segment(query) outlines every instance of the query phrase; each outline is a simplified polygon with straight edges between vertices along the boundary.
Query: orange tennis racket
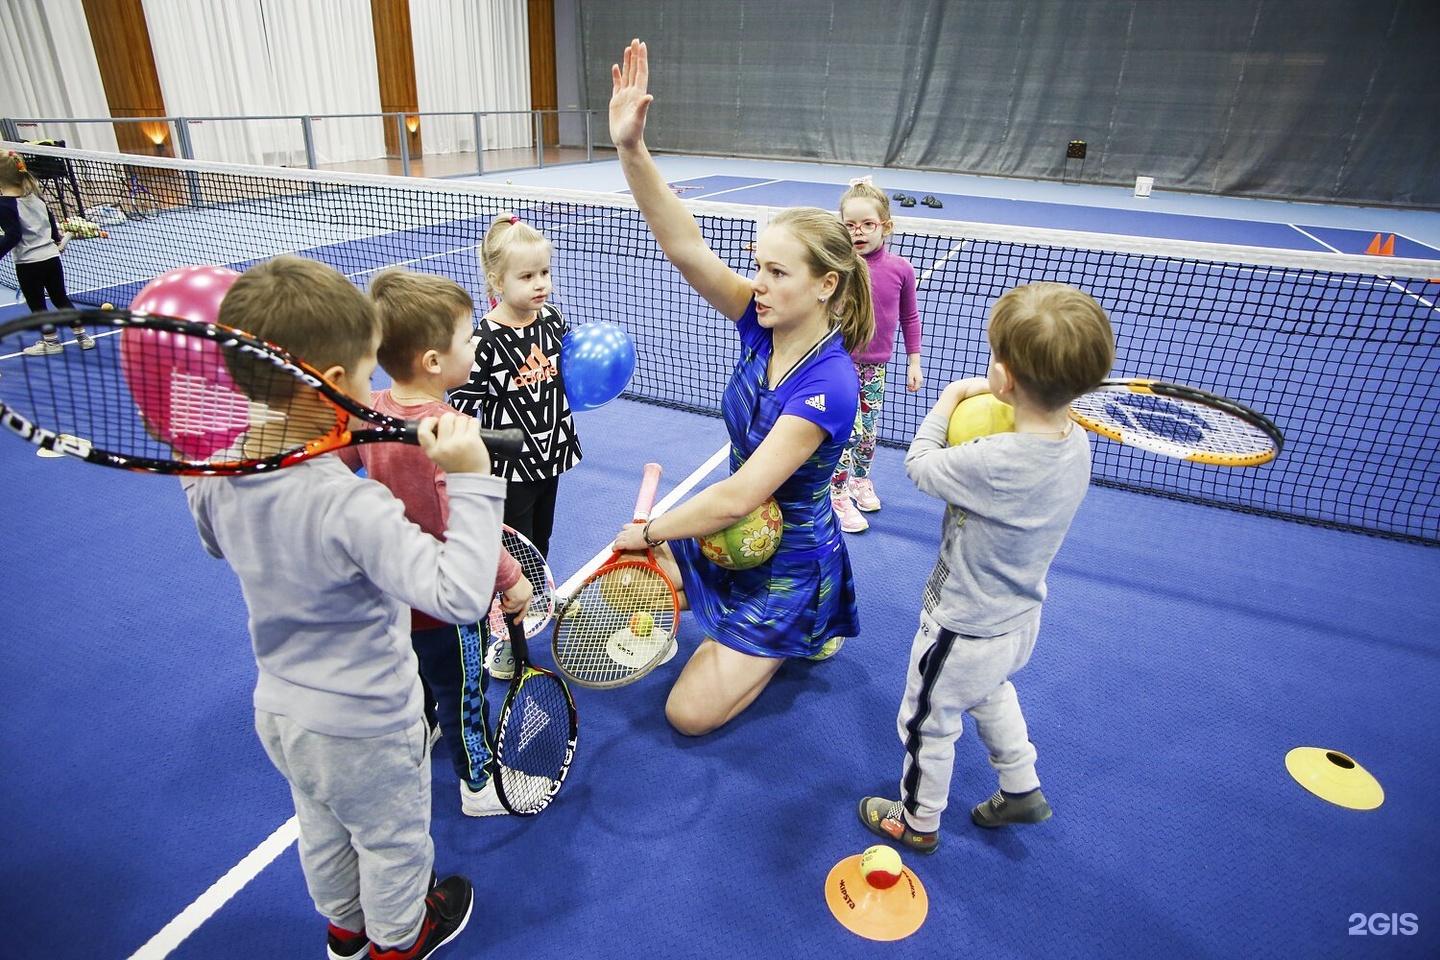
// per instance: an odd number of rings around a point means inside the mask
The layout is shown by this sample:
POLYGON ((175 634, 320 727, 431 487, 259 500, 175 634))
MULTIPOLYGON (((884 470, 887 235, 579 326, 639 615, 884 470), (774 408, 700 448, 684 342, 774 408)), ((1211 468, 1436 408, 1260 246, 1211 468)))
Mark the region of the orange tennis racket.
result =
MULTIPOLYGON (((680 618, 679 600, 675 587, 657 564, 653 552, 647 549, 643 559, 617 551, 584 581, 559 612, 552 637, 552 652, 556 666, 569 680, 581 686, 600 689, 620 687, 637 681, 661 663, 674 639, 680 618)), ((634 513, 634 523, 648 522, 662 469, 658 462, 646 465, 634 513)))

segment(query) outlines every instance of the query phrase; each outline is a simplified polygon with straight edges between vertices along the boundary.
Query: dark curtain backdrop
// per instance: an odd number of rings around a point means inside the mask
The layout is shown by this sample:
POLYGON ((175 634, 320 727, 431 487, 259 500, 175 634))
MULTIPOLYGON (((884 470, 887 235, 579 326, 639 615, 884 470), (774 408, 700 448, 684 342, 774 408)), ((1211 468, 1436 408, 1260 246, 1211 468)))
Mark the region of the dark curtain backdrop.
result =
POLYGON ((1207 193, 1440 208, 1440 0, 738 0, 578 0, 583 101, 603 117, 609 97, 609 68, 632 36, 648 40, 652 58, 652 89, 657 95, 648 141, 655 150, 696 154, 791 159, 1127 185, 1138 175, 1153 176, 1159 188, 1207 193), (1086 159, 1065 159, 1070 140, 1087 141, 1086 159))

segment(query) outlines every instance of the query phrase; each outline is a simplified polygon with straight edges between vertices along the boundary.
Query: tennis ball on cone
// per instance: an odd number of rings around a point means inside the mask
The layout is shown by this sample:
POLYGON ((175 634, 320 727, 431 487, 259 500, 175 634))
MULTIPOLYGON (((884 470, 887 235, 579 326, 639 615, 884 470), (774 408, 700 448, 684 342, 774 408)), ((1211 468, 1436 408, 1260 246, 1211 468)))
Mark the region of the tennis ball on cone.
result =
POLYGON ((895 885, 900 879, 903 869, 903 862, 898 852, 889 846, 875 845, 868 848, 862 853, 859 866, 862 874, 869 885, 878 889, 887 889, 895 885))
POLYGON ((105 310, 113 310, 114 308, 113 303, 106 302, 101 304, 100 309, 105 310))
POLYGON ((980 437, 1003 432, 1011 432, 1015 429, 1014 411, 1013 407, 998 400, 991 394, 985 393, 970 397, 958 404, 950 418, 947 431, 947 441, 950 446, 956 446, 980 437))
POLYGON ((705 557, 717 565, 727 569, 742 570, 753 568, 770 559, 777 551, 783 530, 783 517, 775 497, 770 497, 743 519, 720 531, 696 539, 705 557))

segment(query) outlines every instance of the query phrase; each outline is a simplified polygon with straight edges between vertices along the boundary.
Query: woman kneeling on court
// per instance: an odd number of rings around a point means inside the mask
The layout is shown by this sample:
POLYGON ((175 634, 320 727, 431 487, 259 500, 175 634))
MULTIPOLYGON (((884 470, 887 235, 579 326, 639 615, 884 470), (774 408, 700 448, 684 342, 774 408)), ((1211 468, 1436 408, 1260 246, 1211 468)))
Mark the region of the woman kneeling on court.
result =
POLYGON ((649 105, 647 49, 637 39, 625 50, 623 67, 614 66, 609 128, 629 187, 653 235, 672 264, 704 299, 737 326, 741 350, 721 403, 730 441, 731 474, 644 526, 629 524, 614 541, 617 550, 639 550, 668 541, 656 557, 678 580, 707 637, 687 663, 667 698, 666 718, 680 733, 697 737, 723 726, 756 699, 787 657, 826 658, 859 629, 851 565, 829 495, 830 478, 852 430, 860 387, 848 352, 872 339, 874 325, 869 275, 845 228, 831 212, 800 207, 779 213, 755 243, 756 272, 753 280, 733 271, 707 246, 697 223, 667 185, 642 139, 649 105), (718 531, 746 516, 773 494, 784 515, 780 549, 769 561, 748 570, 724 570, 704 558, 693 538, 718 531))

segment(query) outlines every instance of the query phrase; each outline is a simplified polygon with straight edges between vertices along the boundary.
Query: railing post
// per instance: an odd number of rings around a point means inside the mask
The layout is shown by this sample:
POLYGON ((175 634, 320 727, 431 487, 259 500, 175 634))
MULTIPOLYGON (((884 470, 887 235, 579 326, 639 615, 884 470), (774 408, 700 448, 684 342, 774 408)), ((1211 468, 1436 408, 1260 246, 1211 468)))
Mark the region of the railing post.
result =
POLYGON ((592 120, 594 111, 587 109, 584 116, 585 124, 585 137, 587 153, 587 163, 593 163, 593 152, 592 120))
MULTIPOLYGON (((190 120, 185 117, 175 117, 174 121, 175 127, 175 138, 180 150, 181 157, 186 160, 195 160, 195 155, 192 140, 190 134, 190 120)), ((187 191, 192 208, 201 208, 204 204, 204 198, 198 174, 192 170, 186 170, 187 191)))
POLYGON ((402 171, 402 176, 410 177, 410 159, 408 150, 407 133, 405 126, 405 116, 402 112, 395 115, 402 171))
POLYGON ((317 168, 317 160, 314 137, 312 118, 307 115, 301 117, 302 132, 307 168, 313 170, 317 168))
POLYGON ((483 135, 483 114, 477 111, 474 115, 475 137, 477 160, 477 175, 484 175, 484 169, 483 152, 484 148, 483 135))
POLYGON ((536 151, 537 168, 543 169, 544 165, 543 118, 543 114, 539 111, 533 111, 534 125, 534 131, 536 151))
POLYGON ((195 160, 195 155, 190 133, 190 121, 184 117, 174 117, 175 138, 180 150, 181 158, 187 160, 195 160))
POLYGON ((18 128, 12 118, 7 117, 5 118, 0 118, 0 138, 12 142, 20 142, 18 128))

